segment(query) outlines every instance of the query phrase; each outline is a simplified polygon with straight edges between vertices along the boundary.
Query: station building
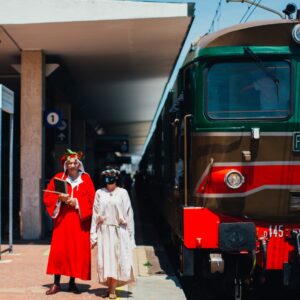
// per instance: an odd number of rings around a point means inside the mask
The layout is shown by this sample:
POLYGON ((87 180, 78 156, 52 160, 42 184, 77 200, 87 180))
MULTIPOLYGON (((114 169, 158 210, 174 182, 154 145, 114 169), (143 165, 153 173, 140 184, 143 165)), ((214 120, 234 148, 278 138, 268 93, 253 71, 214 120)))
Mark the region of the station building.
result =
MULTIPOLYGON (((193 21, 194 11, 194 3, 156 3, 136 1, 92 0, 11 0, 1 2, 0 19, 0 84, 14 92, 13 191, 13 219, 14 235, 26 239, 39 239, 47 233, 48 223, 42 203, 42 190, 55 172, 61 170, 59 159, 66 149, 82 150, 86 155, 85 168, 97 182, 97 171, 108 163, 119 164, 123 162, 130 162, 132 157, 140 157, 153 117, 193 21)), ((2 111, 2 161, 1 174, 2 182, 0 219, 2 236, 7 233, 8 216, 9 152, 9 137, 10 119, 8 114, 2 111)))

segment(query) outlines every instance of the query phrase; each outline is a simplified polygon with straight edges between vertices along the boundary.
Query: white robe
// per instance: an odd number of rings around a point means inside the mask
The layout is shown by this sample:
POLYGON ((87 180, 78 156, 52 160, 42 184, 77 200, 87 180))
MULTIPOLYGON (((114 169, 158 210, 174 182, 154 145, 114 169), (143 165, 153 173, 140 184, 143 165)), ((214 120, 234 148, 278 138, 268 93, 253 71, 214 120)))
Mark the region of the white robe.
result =
POLYGON ((129 196, 125 189, 118 187, 113 192, 109 192, 106 188, 98 189, 95 196, 91 229, 91 243, 93 244, 97 243, 98 253, 98 274, 100 283, 106 284, 108 276, 118 281, 117 285, 119 286, 125 284, 134 280, 133 271, 133 264, 132 251, 135 246, 133 213, 129 196))

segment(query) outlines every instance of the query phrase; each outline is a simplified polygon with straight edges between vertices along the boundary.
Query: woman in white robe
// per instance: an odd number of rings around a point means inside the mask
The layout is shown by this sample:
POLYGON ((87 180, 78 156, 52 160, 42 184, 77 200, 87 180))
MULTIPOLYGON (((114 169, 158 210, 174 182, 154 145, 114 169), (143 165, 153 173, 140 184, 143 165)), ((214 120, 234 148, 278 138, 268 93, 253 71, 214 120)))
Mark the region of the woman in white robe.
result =
POLYGON ((97 190, 94 201, 93 214, 91 228, 91 239, 92 249, 97 243, 98 249, 98 270, 99 282, 108 286, 108 294, 110 299, 116 299, 115 291, 116 287, 134 281, 133 270, 133 264, 132 251, 135 246, 133 213, 129 196, 126 190, 117 186, 116 183, 118 171, 114 170, 107 170, 102 173, 106 187, 101 189, 97 190))

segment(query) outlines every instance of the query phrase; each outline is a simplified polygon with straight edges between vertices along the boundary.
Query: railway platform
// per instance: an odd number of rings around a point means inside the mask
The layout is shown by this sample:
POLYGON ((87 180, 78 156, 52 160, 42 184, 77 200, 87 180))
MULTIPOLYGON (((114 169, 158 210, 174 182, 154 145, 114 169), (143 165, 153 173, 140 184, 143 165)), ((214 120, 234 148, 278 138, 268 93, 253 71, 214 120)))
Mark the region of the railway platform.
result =
MULTIPOLYGON (((69 278, 62 276, 61 281, 62 291, 54 295, 46 296, 45 293, 53 281, 53 277, 45 274, 50 246, 50 240, 28 242, 20 241, 14 245, 12 254, 4 253, 0 262, 0 300, 14 300, 67 299, 104 299, 101 295, 105 294, 106 288, 98 283, 96 267, 96 248, 92 250, 92 277, 91 281, 87 281, 75 280, 82 293, 77 295, 72 293, 67 292, 69 278)), ((133 196, 132 199, 135 215, 136 238, 137 246, 134 251, 134 271, 136 275, 136 283, 118 288, 117 293, 118 299, 149 300, 155 300, 169 298, 173 300, 184 300, 186 297, 175 275, 155 228, 151 222, 150 218, 141 217, 137 202, 133 196)), ((7 248, 7 245, 2 245, 2 249, 7 248)))
MULTIPOLYGON (((45 292, 53 280, 52 276, 46 275, 45 272, 49 250, 49 244, 38 244, 34 242, 15 245, 13 254, 4 253, 0 262, 0 300, 17 300, 60 299, 105 299, 100 296, 105 293, 105 287, 100 285, 97 281, 96 264, 96 249, 93 250, 92 261, 92 281, 86 281, 76 280, 78 286, 82 293, 77 295, 67 292, 67 286, 68 278, 63 276, 61 281, 62 285, 62 291, 52 296, 46 296, 45 292)), ((118 299, 155 300, 167 297, 177 300, 186 299, 182 290, 175 276, 165 274, 165 271, 161 269, 159 260, 155 253, 154 247, 148 246, 138 246, 135 250, 134 254, 135 262, 136 283, 134 284, 121 287, 117 290, 118 299)))

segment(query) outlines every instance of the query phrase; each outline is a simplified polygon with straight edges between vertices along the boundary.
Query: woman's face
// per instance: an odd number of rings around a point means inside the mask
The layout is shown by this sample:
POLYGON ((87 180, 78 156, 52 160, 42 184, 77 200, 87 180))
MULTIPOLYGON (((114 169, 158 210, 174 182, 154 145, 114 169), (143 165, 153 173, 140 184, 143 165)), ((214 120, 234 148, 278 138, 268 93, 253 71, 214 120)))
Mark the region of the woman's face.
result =
POLYGON ((107 184, 106 183, 106 187, 108 191, 113 191, 116 187, 116 182, 113 183, 107 184))
POLYGON ((68 173, 72 178, 73 176, 73 178, 78 176, 78 173, 80 164, 76 158, 70 158, 66 163, 68 173))

